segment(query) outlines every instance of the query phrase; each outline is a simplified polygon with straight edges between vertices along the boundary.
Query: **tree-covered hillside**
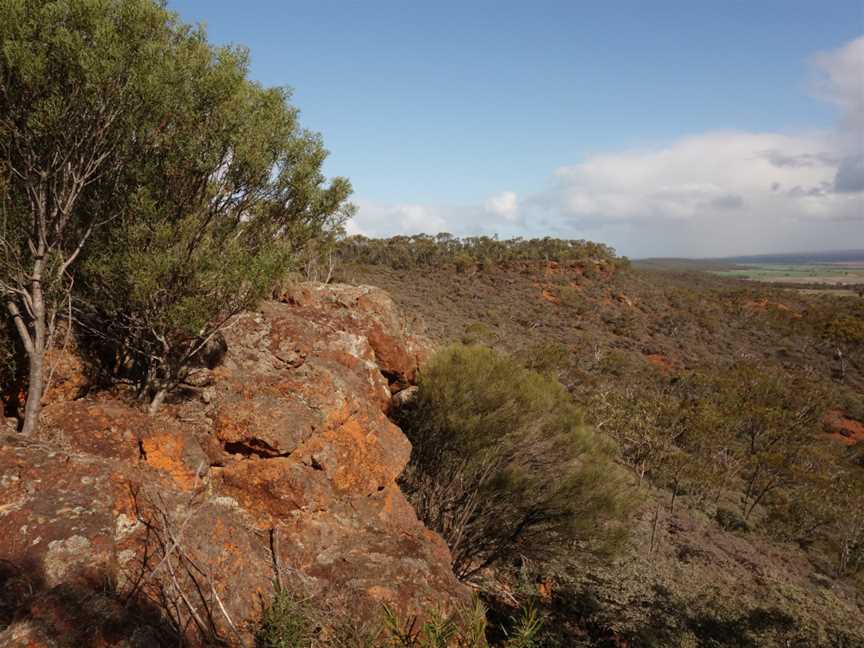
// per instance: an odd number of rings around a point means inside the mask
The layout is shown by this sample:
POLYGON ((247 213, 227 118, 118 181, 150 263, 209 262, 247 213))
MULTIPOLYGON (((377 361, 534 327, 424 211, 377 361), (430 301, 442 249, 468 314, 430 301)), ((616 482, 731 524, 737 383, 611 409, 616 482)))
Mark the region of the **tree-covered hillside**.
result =
MULTIPOLYGON (((339 280, 383 286, 443 344, 455 342, 494 348, 561 382, 597 430, 616 443, 618 462, 630 471, 630 490, 645 498, 627 551, 607 561, 522 561, 514 553, 510 567, 487 575, 515 585, 525 580, 542 602, 564 645, 611 645, 624 639, 635 645, 855 645, 863 640, 864 553, 864 301, 857 298, 807 294, 721 278, 697 271, 635 270, 603 248, 582 247, 582 253, 565 259, 543 255, 466 264, 445 256, 435 263, 402 264, 409 252, 372 257, 348 253, 335 275, 339 280)), ((382 250, 435 246, 430 236, 377 242, 369 247, 382 250)), ((563 242, 546 242, 548 248, 569 246, 563 242)), ((505 249, 522 243, 500 243, 505 249)))

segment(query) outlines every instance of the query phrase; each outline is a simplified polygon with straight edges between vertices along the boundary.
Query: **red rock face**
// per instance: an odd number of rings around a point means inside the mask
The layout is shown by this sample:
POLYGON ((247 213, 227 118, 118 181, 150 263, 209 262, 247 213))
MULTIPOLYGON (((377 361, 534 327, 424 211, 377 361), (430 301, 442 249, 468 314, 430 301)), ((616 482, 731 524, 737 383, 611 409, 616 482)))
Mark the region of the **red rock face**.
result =
POLYGON ((159 645, 180 627, 193 644, 209 634, 239 645, 248 645, 276 578, 355 618, 377 612, 385 602, 408 615, 453 605, 467 596, 450 571, 450 555, 444 542, 422 525, 394 482, 410 457, 410 443, 385 414, 393 391, 411 382, 430 347, 407 330, 388 295, 375 288, 304 284, 254 313, 245 314, 225 333, 229 350, 223 364, 199 382, 205 386, 166 406, 159 415, 150 419, 137 407, 106 396, 51 402, 45 409, 40 431, 30 440, 11 434, 0 439, 0 628, 14 620, 2 616, 14 603, 16 618, 0 635, 0 645, 159 645))

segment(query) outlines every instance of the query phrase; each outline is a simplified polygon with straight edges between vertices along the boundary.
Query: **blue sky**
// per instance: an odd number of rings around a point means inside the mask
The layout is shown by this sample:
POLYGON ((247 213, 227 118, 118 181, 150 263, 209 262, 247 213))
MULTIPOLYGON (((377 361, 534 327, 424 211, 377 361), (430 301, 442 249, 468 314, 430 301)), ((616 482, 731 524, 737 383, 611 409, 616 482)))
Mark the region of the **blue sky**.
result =
MULTIPOLYGON (((657 191, 625 181, 646 177, 631 165, 634 155, 654 175, 665 152, 691 161, 700 154, 685 149, 695 141, 710 158, 717 150, 735 149, 735 156, 780 151, 783 156, 815 155, 834 162, 807 176, 765 178, 764 191, 777 184, 803 196, 838 173, 843 159, 856 175, 862 138, 854 96, 864 85, 856 44, 864 32, 864 2, 851 2, 469 2, 457 3, 213 1, 173 0, 168 4, 188 22, 204 22, 213 41, 244 44, 252 50, 252 76, 266 85, 291 85, 305 126, 321 132, 331 153, 326 172, 351 178, 360 212, 352 230, 374 235, 441 229, 463 234, 551 235, 606 240, 630 255, 681 254, 704 255, 769 251, 805 243, 831 247, 855 237, 856 213, 864 204, 848 191, 831 205, 799 204, 787 237, 775 234, 785 226, 772 211, 788 211, 788 206, 747 194, 725 167, 682 178, 660 173, 653 181, 657 191), (723 195, 740 197, 737 222, 729 211, 714 213, 704 205, 722 203, 723 195), (597 164, 619 156, 625 172, 600 164, 613 178, 597 178, 597 164), (824 208, 836 215, 836 237, 824 233, 824 208), (816 242, 800 220, 822 217, 816 242), (714 230, 738 228, 747 224, 740 238, 711 236, 714 230), (842 88, 817 88, 839 68, 842 88), (820 57, 842 59, 827 71, 820 57), (715 141, 717 133, 729 133, 729 145, 715 141), (637 207, 648 200, 650 215, 637 207), (667 189, 677 196, 670 207, 667 189), (747 144, 734 138, 755 137, 747 144)), ((775 165, 778 171, 805 168, 800 165, 775 165)))

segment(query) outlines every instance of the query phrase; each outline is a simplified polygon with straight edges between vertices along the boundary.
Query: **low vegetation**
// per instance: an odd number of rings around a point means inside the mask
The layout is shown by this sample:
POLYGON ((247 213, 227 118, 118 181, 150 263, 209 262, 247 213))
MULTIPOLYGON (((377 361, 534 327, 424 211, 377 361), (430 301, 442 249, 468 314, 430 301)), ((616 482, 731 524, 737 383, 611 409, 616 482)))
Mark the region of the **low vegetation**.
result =
POLYGON ((447 233, 442 233, 434 236, 422 234, 411 236, 399 236, 386 239, 372 239, 361 236, 348 237, 335 245, 334 254, 340 263, 382 265, 398 270, 420 267, 451 267, 461 272, 471 269, 520 262, 534 262, 539 260, 563 262, 589 259, 623 265, 627 264, 626 260, 615 256, 614 250, 604 244, 583 240, 563 240, 549 237, 529 240, 518 238, 503 240, 486 236, 459 238, 447 233))
POLYGON ((864 299, 801 294, 686 270, 634 270, 608 246, 586 241, 416 235, 382 240, 342 236, 342 225, 352 212, 349 181, 322 176, 326 151, 319 136, 303 129, 287 92, 250 81, 248 52, 238 47, 217 47, 154 0, 16 0, 0 4, 0 286, 5 312, 0 331, 0 371, 5 411, 26 435, 37 430, 51 347, 66 330, 91 365, 93 387, 125 385, 153 413, 186 382, 190 370, 239 312, 254 307, 291 270, 309 277, 373 283, 389 290, 407 311, 421 316, 444 349, 424 368, 415 398, 393 414, 413 443, 411 462, 400 480, 422 519, 448 541, 456 575, 482 590, 486 605, 406 620, 386 608, 365 626, 335 618, 301 595, 280 591, 263 613, 259 647, 314 646, 440 647, 625 645, 652 646, 864 646, 864 444, 827 428, 828 416, 864 421, 864 299))
MULTIPOLYGON (((256 648, 491 648, 487 638, 488 628, 485 609, 479 599, 448 613, 438 610, 429 610, 425 619, 401 616, 385 604, 378 614, 364 620, 341 618, 322 608, 317 602, 286 589, 277 589, 272 601, 264 610, 260 628, 256 636, 256 648)), ((503 635, 503 640, 494 644, 502 648, 539 648, 537 641, 543 623, 532 606, 527 606, 493 630, 503 635)))
POLYGON ((625 263, 585 257, 565 264, 554 260, 472 266, 467 271, 450 264, 398 268, 386 261, 352 263, 336 269, 336 279, 379 285, 390 291, 403 308, 425 321, 428 333, 442 344, 463 342, 493 350, 563 386, 599 436, 615 442, 617 461, 631 473, 626 486, 638 504, 628 543, 618 555, 597 560, 583 554, 551 562, 541 557, 500 563, 483 575, 490 615, 506 614, 510 591, 520 600, 536 600, 547 621, 541 640, 548 646, 612 645, 625 641, 641 646, 774 646, 799 645, 851 646, 864 642, 860 611, 864 603, 863 446, 825 429, 838 411, 854 421, 864 421, 864 346, 857 331, 864 319, 864 300, 811 294, 709 275, 696 268, 632 269, 625 263))
POLYGON ((624 540, 628 515, 633 508, 623 476, 613 462, 613 447, 584 424, 582 414, 562 385, 549 377, 522 367, 510 357, 480 346, 453 347, 440 352, 424 370, 416 397, 395 416, 412 443, 412 459, 400 482, 422 520, 446 539, 453 555, 453 568, 458 577, 468 579, 491 566, 509 563, 517 556, 549 561, 585 550, 610 550, 624 540))

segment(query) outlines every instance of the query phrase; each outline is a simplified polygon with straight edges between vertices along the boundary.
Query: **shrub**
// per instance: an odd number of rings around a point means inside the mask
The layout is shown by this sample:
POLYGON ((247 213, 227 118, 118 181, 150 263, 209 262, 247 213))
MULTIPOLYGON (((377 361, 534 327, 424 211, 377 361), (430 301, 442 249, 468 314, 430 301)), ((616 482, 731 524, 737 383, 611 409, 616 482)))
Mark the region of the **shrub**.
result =
POLYGON ((314 613, 313 608, 293 595, 287 590, 278 590, 271 603, 264 611, 261 622, 261 626, 256 636, 256 648, 305 648, 312 645, 317 633, 317 626, 313 619, 314 613))
POLYGON ((495 336, 494 331, 488 326, 481 322, 475 322, 466 326, 462 339, 463 344, 470 345, 493 341, 495 336))
POLYGON ((559 290, 560 299, 563 305, 570 307, 578 314, 581 315, 588 311, 590 304, 588 300, 583 296, 579 288, 569 285, 562 285, 559 290))
POLYGON ((519 555, 547 560, 580 549, 612 550, 625 536, 625 525, 631 504, 624 485, 624 475, 613 463, 611 446, 583 424, 581 412, 561 384, 550 377, 522 367, 510 357, 482 347, 454 346, 438 353, 423 372, 416 399, 398 414, 398 421, 413 444, 412 458, 401 482, 426 525, 441 533, 452 549, 454 573, 464 579, 491 565, 519 555))
MULTIPOLYGON (((45 374, 45 356, 55 318, 62 315, 74 282, 75 264, 96 232, 104 229, 116 216, 113 200, 126 193, 117 178, 128 161, 143 158, 163 117, 175 110, 174 95, 162 72, 179 58, 178 52, 198 37, 189 30, 182 29, 161 3, 149 0, 25 0, 0 3, 0 160, 0 220, 0 277, 5 309, 12 315, 28 366, 28 396, 21 433, 30 434, 37 428, 45 374)), ((170 129, 163 138, 171 140, 170 129)))
POLYGON ((557 377, 573 366, 573 352, 565 345, 557 341, 544 342, 533 345, 522 351, 519 355, 526 367, 532 370, 557 377))
POLYGON ((81 318, 132 360, 131 376, 155 413, 163 399, 184 381, 197 355, 239 313, 254 306, 295 262, 310 266, 317 247, 327 248, 351 209, 345 202, 352 189, 345 178, 327 183, 321 169, 327 154, 320 137, 301 128, 297 112, 284 89, 262 87, 248 79, 249 55, 243 48, 211 46, 203 33, 197 33, 158 68, 172 106, 146 154, 130 161, 110 179, 122 190, 109 202, 98 192, 87 206, 111 217, 111 224, 92 235, 76 283, 83 311, 81 318))
POLYGON ((715 519, 721 528, 727 531, 737 531, 746 532, 750 530, 749 526, 745 520, 736 512, 725 508, 718 508, 715 515, 715 519))
POLYGON ((17 341, 14 333, 11 329, 11 324, 8 323, 5 317, 0 320, 0 394, 8 395, 14 385, 15 381, 17 365, 16 350, 16 345, 17 341))
MULTIPOLYGON (((264 611, 256 637, 256 648, 490 648, 486 638, 487 627, 485 606, 476 597, 471 604, 460 605, 448 615, 436 609, 430 610, 422 622, 417 617, 400 615, 386 605, 372 618, 361 620, 327 609, 314 599, 302 598, 290 590, 282 589, 277 591, 271 603, 264 611)), ((507 640, 497 644, 504 648, 531 648, 543 622, 533 607, 523 608, 520 618, 514 620, 507 640)))

